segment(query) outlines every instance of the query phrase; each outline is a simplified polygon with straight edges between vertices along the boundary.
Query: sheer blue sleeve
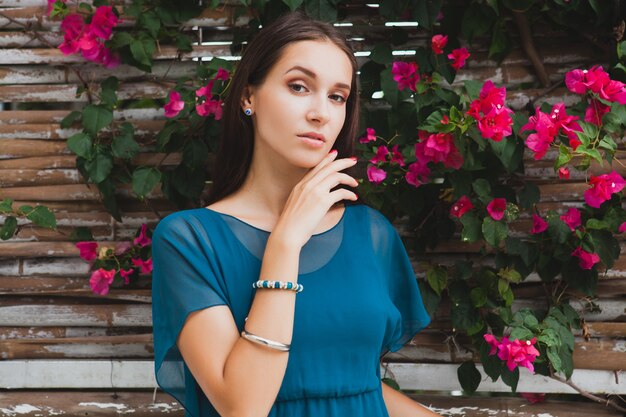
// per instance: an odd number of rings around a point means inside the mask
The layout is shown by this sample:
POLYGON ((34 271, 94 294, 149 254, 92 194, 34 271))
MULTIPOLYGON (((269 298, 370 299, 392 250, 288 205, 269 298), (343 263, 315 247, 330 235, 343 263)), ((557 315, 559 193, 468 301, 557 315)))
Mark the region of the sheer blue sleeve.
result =
POLYGON ((392 316, 393 320, 389 326, 381 352, 381 356, 390 351, 395 352, 404 346, 417 333, 427 326, 431 320, 424 306, 415 273, 403 242, 393 225, 381 214, 377 213, 377 220, 372 221, 372 232, 374 248, 380 260, 387 281, 386 285, 389 291, 389 296, 396 310, 392 316))
POLYGON ((226 289, 208 233, 196 218, 191 215, 183 215, 183 211, 171 214, 160 221, 154 231, 152 238, 153 271, 152 280, 152 314, 154 341, 155 371, 156 380, 160 387, 175 398, 188 411, 186 415, 199 416, 201 412, 200 398, 203 394, 186 365, 176 344, 178 336, 189 314, 198 310, 217 305, 229 305, 226 289))

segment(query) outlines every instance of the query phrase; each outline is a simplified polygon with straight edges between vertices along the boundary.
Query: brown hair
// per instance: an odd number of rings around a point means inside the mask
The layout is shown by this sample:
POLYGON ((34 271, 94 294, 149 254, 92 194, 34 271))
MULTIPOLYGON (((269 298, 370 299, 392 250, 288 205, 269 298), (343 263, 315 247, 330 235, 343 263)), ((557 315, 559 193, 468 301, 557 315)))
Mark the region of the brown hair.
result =
POLYGON ((341 32, 330 24, 312 19, 300 11, 283 14, 268 26, 261 29, 248 45, 244 52, 235 72, 224 104, 221 139, 212 173, 212 185, 208 194, 206 206, 220 200, 240 188, 247 176, 252 159, 254 140, 254 131, 251 119, 242 112, 240 103, 247 85, 258 86, 262 84, 273 65, 279 60, 285 47, 294 42, 308 40, 327 40, 334 43, 347 54, 351 62, 353 70, 350 94, 346 102, 346 119, 333 148, 338 150, 337 159, 353 156, 353 142, 359 127, 359 97, 356 83, 358 66, 354 53, 341 32))

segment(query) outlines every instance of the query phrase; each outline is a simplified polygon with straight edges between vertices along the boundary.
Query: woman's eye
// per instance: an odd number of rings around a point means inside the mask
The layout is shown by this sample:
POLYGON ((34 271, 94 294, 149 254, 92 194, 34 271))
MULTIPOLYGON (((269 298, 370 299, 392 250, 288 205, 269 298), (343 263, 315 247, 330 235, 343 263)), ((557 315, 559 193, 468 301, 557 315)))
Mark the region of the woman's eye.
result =
POLYGON ((294 89, 294 87, 298 87, 305 88, 303 85, 295 83, 291 83, 290 85, 289 83, 289 87, 293 90, 297 92, 301 92, 303 90, 298 90, 294 89))
POLYGON ((342 103, 346 102, 346 100, 343 96, 339 95, 333 95, 330 97, 335 97, 340 99, 338 100, 334 100, 336 101, 342 103))

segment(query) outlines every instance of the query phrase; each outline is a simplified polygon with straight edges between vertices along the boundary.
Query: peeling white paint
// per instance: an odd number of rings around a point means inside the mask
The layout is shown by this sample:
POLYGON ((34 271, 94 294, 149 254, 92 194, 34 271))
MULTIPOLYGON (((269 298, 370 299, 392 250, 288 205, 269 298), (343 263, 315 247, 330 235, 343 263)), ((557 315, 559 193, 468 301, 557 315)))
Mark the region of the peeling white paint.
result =
POLYGON ((14 406, 11 408, 0 408, 0 412, 2 415, 15 416, 21 414, 25 414, 34 412, 42 410, 29 404, 20 404, 14 406))
POLYGON ((109 403, 87 402, 82 402, 77 405, 79 406, 88 407, 109 408, 114 408, 118 410, 124 410, 128 408, 127 406, 123 404, 109 403))

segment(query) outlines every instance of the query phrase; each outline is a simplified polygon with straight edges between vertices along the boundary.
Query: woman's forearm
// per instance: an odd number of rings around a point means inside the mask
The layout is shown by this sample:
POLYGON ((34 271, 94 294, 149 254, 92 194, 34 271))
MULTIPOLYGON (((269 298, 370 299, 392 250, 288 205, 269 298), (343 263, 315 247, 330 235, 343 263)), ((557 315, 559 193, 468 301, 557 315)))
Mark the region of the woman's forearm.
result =
POLYGON ((400 392, 381 381, 384 401, 390 417, 441 417, 440 415, 434 412, 400 392))

